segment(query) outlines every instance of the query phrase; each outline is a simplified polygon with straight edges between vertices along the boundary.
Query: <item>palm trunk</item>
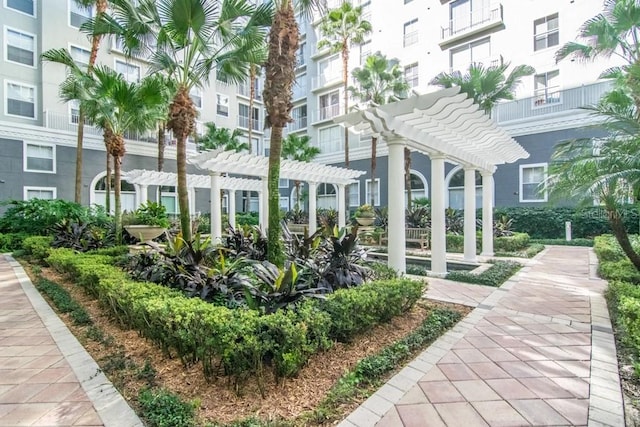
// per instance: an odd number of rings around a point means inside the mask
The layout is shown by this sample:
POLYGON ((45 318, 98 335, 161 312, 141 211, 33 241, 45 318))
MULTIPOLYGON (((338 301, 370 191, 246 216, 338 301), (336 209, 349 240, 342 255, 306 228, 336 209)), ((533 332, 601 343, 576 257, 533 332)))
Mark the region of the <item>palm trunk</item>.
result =
MULTIPOLYGON (((157 159, 157 169, 160 173, 163 171, 164 163, 165 139, 165 125, 164 121, 158 122, 158 141, 157 146, 158 150, 157 159)), ((162 205, 162 186, 158 186, 158 198, 157 203, 162 205)))
MULTIPOLYGON (((348 112, 348 64, 349 59, 348 40, 344 40, 343 43, 342 53, 343 69, 343 79, 344 115, 348 112)), ((345 153, 345 167, 349 169, 349 131, 347 126, 344 127, 345 153)), ((345 208, 348 221, 350 208, 349 201, 349 191, 345 191, 345 208)))
POLYGON ((85 119, 84 112, 82 107, 80 107, 79 113, 77 134, 76 157, 75 182, 75 186, 74 201, 79 204, 82 203, 82 181, 83 159, 83 145, 84 125, 85 119))
POLYGON ((253 131, 252 133, 253 117, 253 107, 255 95, 255 77, 256 75, 255 64, 250 64, 250 86, 249 107, 248 130, 249 151, 251 152, 252 142, 252 137, 253 131))
POLYGON ((108 215, 111 211, 111 203, 110 199, 111 187, 111 174, 110 159, 111 157, 107 146, 106 149, 106 166, 105 189, 105 208, 108 215))
POLYGON ((370 206, 375 206, 375 198, 373 190, 375 183, 375 173, 377 161, 377 138, 372 135, 371 142, 371 190, 372 188, 371 194, 370 206))
POLYGON ((633 264, 636 269, 640 271, 640 255, 637 254, 633 248, 620 214, 613 206, 606 205, 608 217, 610 224, 616 239, 624 252, 633 264))
POLYGON ((407 210, 411 210, 412 205, 411 184, 411 173, 410 175, 411 167, 411 153, 409 149, 405 147, 404 150, 404 155, 405 177, 405 188, 407 192, 407 210))
POLYGON ((188 194, 186 164, 186 149, 187 135, 181 135, 177 140, 177 185, 178 199, 180 211, 180 222, 183 239, 189 243, 191 240, 191 225, 188 194))
POLYGON ((294 183, 296 190, 296 204, 295 208, 296 210, 300 210, 300 184, 301 184, 299 180, 294 181, 294 183))
POLYGON ((114 213, 115 231, 115 235, 116 243, 119 244, 122 242, 122 234, 121 211, 121 163, 122 159, 117 156, 113 156, 114 168, 114 213))

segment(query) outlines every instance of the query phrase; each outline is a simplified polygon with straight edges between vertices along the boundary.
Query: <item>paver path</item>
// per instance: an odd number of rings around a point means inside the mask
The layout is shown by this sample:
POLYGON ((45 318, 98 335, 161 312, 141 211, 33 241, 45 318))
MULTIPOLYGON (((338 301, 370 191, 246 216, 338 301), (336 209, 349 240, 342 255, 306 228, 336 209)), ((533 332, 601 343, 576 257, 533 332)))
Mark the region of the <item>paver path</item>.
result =
POLYGON ((0 426, 137 426, 142 424, 135 414, 98 368, 96 364, 37 292, 20 266, 9 255, 0 255, 0 426))
MULTIPOLYGON (((594 256, 590 248, 550 247, 509 281, 482 300, 474 311, 394 377, 339 425, 344 427, 447 426, 608 425, 624 426, 624 418, 613 336, 603 295, 606 283, 594 276, 594 256)), ((438 282, 436 295, 443 295, 442 282, 438 282)), ((465 286, 457 283, 452 290, 465 286)), ((460 299, 455 293, 451 300, 460 299)))

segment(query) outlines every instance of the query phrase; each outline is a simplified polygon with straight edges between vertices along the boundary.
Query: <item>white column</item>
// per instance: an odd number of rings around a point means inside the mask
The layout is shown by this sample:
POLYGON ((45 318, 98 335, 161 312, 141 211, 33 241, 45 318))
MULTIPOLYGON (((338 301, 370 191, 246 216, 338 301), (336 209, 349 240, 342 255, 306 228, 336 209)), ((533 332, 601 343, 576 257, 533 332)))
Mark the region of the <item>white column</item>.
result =
POLYGON ((308 186, 309 188, 308 193, 309 213, 308 211, 309 223, 309 230, 308 228, 309 236, 316 232, 317 228, 317 206, 316 202, 317 194, 317 183, 313 182, 308 182, 308 186))
POLYGON ((476 262, 476 192, 475 177, 476 171, 474 168, 466 167, 464 169, 464 261, 476 262))
POLYGON ((141 192, 140 185, 138 184, 133 184, 135 193, 135 207, 137 210, 140 206, 142 202, 141 199, 141 192))
POLYGON ((214 244, 220 242, 222 237, 221 222, 221 214, 220 181, 220 173, 216 172, 211 172, 210 175, 211 186, 210 193, 210 201, 211 229, 210 236, 211 234, 211 240, 214 244))
POLYGON ((346 226, 346 220, 345 197, 345 184, 338 184, 338 223, 338 228, 341 229, 346 226))
POLYGON ((269 208, 269 196, 268 181, 268 177, 261 177, 262 187, 262 191, 261 198, 262 204, 260 207, 260 212, 259 216, 261 224, 262 231, 266 233, 268 228, 269 208))
POLYGON ((189 209, 192 216, 193 218, 196 211, 196 202, 195 204, 196 199, 196 195, 195 188, 193 187, 188 187, 188 191, 189 209))
MULTIPOLYGON (((140 204, 149 202, 148 201, 148 185, 144 185, 140 184, 139 187, 139 196, 140 204)), ((158 200, 158 203, 161 204, 161 200, 158 200)))
POLYGON ((446 264, 446 232, 445 209, 445 194, 444 171, 445 158, 441 155, 431 155, 431 236, 432 240, 431 245, 431 267, 432 273, 439 276, 443 276, 447 273, 446 264))
POLYGON ((229 188, 228 193, 228 201, 227 199, 228 207, 228 220, 231 227, 235 229, 236 225, 235 217, 236 207, 236 191, 229 188))
POLYGON ((482 248, 481 255, 486 256, 494 256, 493 237, 493 204, 494 182, 492 173, 483 171, 482 174, 482 197, 483 203, 482 210, 482 248))
POLYGON ((402 274, 406 273, 406 252, 404 183, 404 154, 405 142, 401 139, 387 140, 388 148, 388 239, 388 266, 402 274))

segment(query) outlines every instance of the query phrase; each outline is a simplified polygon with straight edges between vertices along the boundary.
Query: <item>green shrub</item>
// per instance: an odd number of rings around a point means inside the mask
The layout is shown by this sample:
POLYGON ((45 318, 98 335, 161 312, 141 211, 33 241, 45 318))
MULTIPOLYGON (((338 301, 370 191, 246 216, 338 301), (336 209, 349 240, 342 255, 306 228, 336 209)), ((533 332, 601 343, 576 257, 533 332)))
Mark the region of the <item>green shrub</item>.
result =
POLYGON ((43 260, 48 257, 51 246, 53 239, 51 236, 32 236, 24 239, 22 246, 25 251, 26 255, 31 255, 38 260, 43 260))
POLYGON ((517 232, 510 236, 498 237, 494 238, 494 248, 496 251, 513 252, 519 251, 525 249, 529 244, 530 239, 528 233, 521 233, 517 232))
POLYGON ((88 325, 93 323, 89 315, 84 308, 73 299, 66 289, 65 289, 55 282, 42 278, 36 281, 35 286, 38 290, 50 298, 57 310, 62 313, 69 313, 74 324, 79 325, 88 325))
POLYGON ((5 252, 11 252, 18 249, 22 249, 22 244, 25 238, 27 238, 29 235, 23 232, 18 233, 0 233, 0 253, 5 252))
POLYGON ((125 255, 129 254, 129 247, 125 245, 115 246, 112 247, 95 249, 87 252, 87 254, 96 255, 104 255, 117 257, 118 256, 125 255))
POLYGON ((530 239, 530 244, 554 245, 571 246, 592 247, 594 244, 594 240, 585 238, 576 238, 569 241, 563 238, 561 239, 530 239))
POLYGON ((394 280, 368 283, 355 288, 339 290, 327 296, 326 300, 320 301, 320 308, 330 314, 332 321, 330 337, 339 341, 348 341, 354 336, 369 329, 377 323, 389 321, 392 317, 402 314, 412 307, 421 296, 424 288, 424 283, 407 279, 396 279, 394 280))
POLYGON ((462 253, 464 250, 464 236, 456 234, 446 234, 446 244, 447 252, 458 253, 462 253))
POLYGON ((390 267, 385 263, 374 261, 367 264, 367 265, 373 272, 374 280, 389 280, 394 279, 398 277, 397 271, 390 267))
POLYGON ((626 258, 616 261, 604 261, 599 264, 598 272, 601 277, 610 280, 619 280, 629 282, 636 284, 640 284, 640 273, 631 262, 631 261, 626 258))
POLYGON ((602 262, 619 261, 627 258, 614 236, 610 235, 603 235, 595 238, 594 241, 594 250, 602 264, 602 262))
POLYGON ((142 417, 153 427, 191 427, 196 425, 194 407, 190 404, 181 400, 179 396, 167 390, 163 389, 149 390, 151 389, 142 389, 138 396, 138 403, 140 404, 142 417))
POLYGON ((465 271, 454 271, 447 274, 446 278, 450 280, 496 287, 501 285, 503 283, 520 269, 522 265, 516 262, 510 261, 495 261, 491 267, 479 274, 465 271))

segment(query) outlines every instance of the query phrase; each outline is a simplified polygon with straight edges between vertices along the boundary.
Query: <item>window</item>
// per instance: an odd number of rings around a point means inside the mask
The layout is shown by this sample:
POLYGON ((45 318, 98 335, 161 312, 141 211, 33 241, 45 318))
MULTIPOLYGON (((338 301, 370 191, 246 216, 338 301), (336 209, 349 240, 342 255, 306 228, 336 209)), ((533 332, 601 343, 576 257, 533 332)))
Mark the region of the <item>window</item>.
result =
POLYGON ((82 7, 77 4, 75 0, 69 0, 69 22, 72 27, 80 28, 86 21, 93 17, 93 7, 82 7))
POLYGON ((293 100, 307 97, 307 77, 305 73, 296 77, 296 80, 292 88, 293 92, 293 100))
POLYGON ((293 108, 291 115, 293 120, 293 122, 288 125, 289 130, 293 131, 303 129, 307 127, 307 105, 301 105, 301 106, 293 108))
POLYGON ((57 198, 57 191, 56 187, 30 187, 26 186, 28 187, 24 187, 24 200, 39 199, 52 200, 57 198))
POLYGON ((498 18, 499 9, 495 5, 491 6, 491 0, 456 0, 450 4, 450 27, 447 35, 452 36, 480 25, 490 20, 498 18))
POLYGON ((115 68, 116 72, 122 74, 126 81, 132 83, 136 83, 140 81, 140 67, 135 65, 119 61, 115 61, 115 68))
MULTIPOLYGON (((239 109, 238 114, 238 126, 249 129, 249 106, 244 104, 238 104, 239 109)), ((259 122, 259 109, 254 106, 252 115, 251 128, 254 130, 262 130, 259 122)))
POLYGON ((25 14, 31 16, 35 17, 35 0, 5 0, 5 7, 25 14))
POLYGON ((358 182, 351 184, 348 185, 349 202, 349 206, 352 207, 356 207, 360 206, 360 184, 361 183, 358 182))
POLYGON ((369 0, 363 1, 361 0, 360 4, 361 10, 361 20, 364 21, 371 22, 371 1, 369 0))
POLYGON ((416 88, 419 84, 419 74, 418 63, 417 63, 406 66, 404 72, 404 76, 410 88, 416 88))
POLYGON ((326 154, 330 153, 334 153, 344 151, 344 145, 342 139, 343 133, 343 129, 339 126, 333 126, 327 128, 319 129, 318 146, 322 153, 326 154))
POLYGON ((374 206, 380 206, 380 179, 375 179, 374 186, 369 178, 366 181, 366 203, 370 203, 373 198, 374 202, 374 206))
POLYGON ((560 102, 559 77, 559 70, 538 74, 534 76, 534 106, 542 106, 552 104, 556 104, 560 102))
POLYGON ((337 79, 341 79, 342 74, 342 66, 341 61, 339 55, 335 55, 319 62, 318 63, 318 74, 319 84, 315 87, 320 87, 329 82, 337 79))
POLYGON ((54 173, 56 172, 56 152, 54 144, 47 144, 25 143, 23 149, 24 151, 23 166, 25 172, 54 173))
POLYGON ((491 51, 489 37, 485 39, 466 44, 450 50, 450 63, 451 71, 466 71, 471 63, 482 63, 486 66, 494 65, 490 62, 491 51))
POLYGON ((229 113, 229 97, 225 95, 221 94, 216 94, 217 106, 217 114, 223 116, 228 117, 229 113))
POLYGON ((281 178, 279 180, 279 185, 278 183, 279 188, 289 188, 289 179, 285 179, 281 178))
POLYGON ((297 66, 301 66, 305 64, 305 58, 306 42, 301 42, 299 48, 297 52, 297 59, 296 57, 297 66))
POLYGON ((544 182, 547 172, 547 163, 542 163, 538 164, 520 165, 520 181, 519 202, 547 202, 547 191, 544 182))
POLYGON ((406 47, 418 43, 418 19, 416 18, 404 24, 404 33, 403 46, 406 47))
POLYGON ((203 100, 202 95, 202 91, 200 88, 194 87, 190 90, 190 96, 194 104, 197 109, 201 109, 202 107, 202 102, 203 100))
POLYGON ((340 106, 339 91, 338 90, 319 96, 319 120, 326 120, 336 116, 340 114, 340 106))
POLYGON ((12 62, 33 67, 35 64, 35 36, 24 32, 8 28, 5 27, 6 53, 6 60, 12 62))
POLYGON ((161 203, 166 209, 167 214, 171 215, 175 215, 179 214, 179 203, 178 205, 176 186, 161 186, 160 190, 161 198, 161 203))
POLYGON ((290 210, 289 199, 290 198, 285 195, 280 195, 279 198, 279 206, 281 210, 288 211, 290 210))
POLYGON ((90 51, 76 46, 70 46, 70 54, 74 61, 80 68, 87 67, 89 63, 90 59, 90 51))
MULTIPOLYGON (((464 209, 464 171, 462 167, 458 167, 451 171, 452 174, 449 180, 448 189, 448 207, 455 209, 464 209)), ((480 173, 477 170, 475 174, 476 196, 476 208, 482 207, 482 178, 480 173)))
MULTIPOLYGON (((423 176, 419 175, 412 171, 410 175, 411 197, 412 203, 417 199, 427 198, 426 190, 426 186, 425 181, 423 176)), ((407 207, 408 201, 407 193, 406 189, 404 190, 405 196, 405 207, 407 207)))
POLYGON ((9 82, 5 82, 6 92, 5 91, 6 101, 5 110, 7 115, 35 119, 36 115, 35 87, 9 82))
POLYGON ((363 42, 360 46, 360 65, 364 65, 366 61, 366 60, 371 54, 371 40, 370 40, 363 42))
POLYGON ((336 188, 333 184, 324 183, 320 183, 317 188, 317 209, 336 209, 337 205, 336 188))
POLYGON ((559 44, 559 23, 558 14, 554 14, 549 16, 535 20, 534 23, 534 51, 545 49, 559 44))
POLYGON ((75 100, 72 100, 68 103, 69 107, 69 111, 70 123, 73 124, 78 124, 79 122, 80 111, 80 106, 79 101, 75 100))

